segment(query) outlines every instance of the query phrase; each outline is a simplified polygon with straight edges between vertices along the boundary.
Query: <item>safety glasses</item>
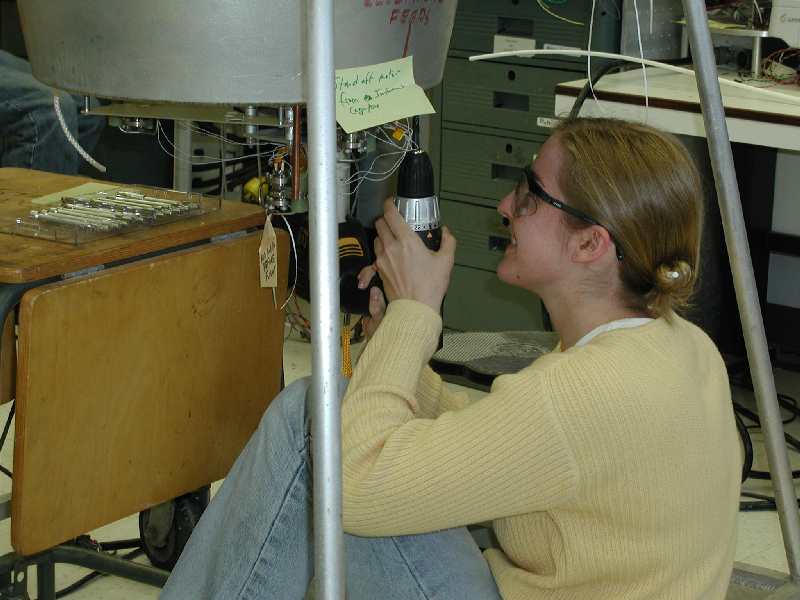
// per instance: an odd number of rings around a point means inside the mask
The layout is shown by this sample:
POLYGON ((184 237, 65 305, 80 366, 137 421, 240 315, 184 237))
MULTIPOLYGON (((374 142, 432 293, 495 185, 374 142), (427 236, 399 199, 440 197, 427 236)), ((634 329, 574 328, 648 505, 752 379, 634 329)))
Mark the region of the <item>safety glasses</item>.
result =
POLYGON ((620 245, 611 231, 592 217, 585 213, 568 205, 548 194, 541 186, 531 167, 527 166, 523 170, 522 174, 514 192, 514 200, 513 213, 515 218, 528 216, 535 213, 538 205, 538 200, 544 201, 555 208, 564 211, 572 216, 592 225, 600 226, 608 231, 611 239, 615 246, 617 260, 622 261, 624 256, 621 250, 620 245))

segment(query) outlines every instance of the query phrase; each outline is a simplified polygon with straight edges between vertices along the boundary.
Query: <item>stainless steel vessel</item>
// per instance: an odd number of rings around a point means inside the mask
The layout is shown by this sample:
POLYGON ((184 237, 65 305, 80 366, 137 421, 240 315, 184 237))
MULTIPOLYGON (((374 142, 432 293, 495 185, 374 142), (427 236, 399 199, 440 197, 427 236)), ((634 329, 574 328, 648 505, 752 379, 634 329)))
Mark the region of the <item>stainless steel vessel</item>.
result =
MULTIPOLYGON (((307 90, 304 69, 306 62, 306 1, 296 0, 18 0, 28 52, 35 77, 56 88, 100 97, 159 103, 165 102, 240 105, 279 104, 306 102, 307 90)), ((335 64, 337 68, 361 66, 413 55, 417 83, 428 89, 441 81, 457 2, 453 0, 335 0, 335 64)))

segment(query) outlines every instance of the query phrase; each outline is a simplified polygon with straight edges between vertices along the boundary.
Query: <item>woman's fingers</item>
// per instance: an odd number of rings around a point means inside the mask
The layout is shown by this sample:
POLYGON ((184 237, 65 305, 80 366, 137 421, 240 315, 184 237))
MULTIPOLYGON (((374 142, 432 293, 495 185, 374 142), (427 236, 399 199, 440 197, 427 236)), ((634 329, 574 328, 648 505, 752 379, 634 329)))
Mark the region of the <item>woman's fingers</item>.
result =
POLYGON ((375 332, 380 324, 385 314, 386 304, 383 294, 380 289, 376 287, 370 288, 369 309, 369 315, 362 318, 362 326, 366 339, 369 340, 375 332))
POLYGON ((372 287, 370 290, 369 307, 370 317, 379 321, 383 318, 386 308, 386 304, 384 296, 381 290, 377 287, 372 287))
POLYGON ((366 289, 374 277, 377 272, 377 270, 374 263, 363 268, 359 273, 357 277, 358 285, 358 289, 366 289))
POLYGON ((389 198, 384 203, 384 219, 394 238, 399 239, 414 234, 403 218, 394 204, 393 199, 389 198))

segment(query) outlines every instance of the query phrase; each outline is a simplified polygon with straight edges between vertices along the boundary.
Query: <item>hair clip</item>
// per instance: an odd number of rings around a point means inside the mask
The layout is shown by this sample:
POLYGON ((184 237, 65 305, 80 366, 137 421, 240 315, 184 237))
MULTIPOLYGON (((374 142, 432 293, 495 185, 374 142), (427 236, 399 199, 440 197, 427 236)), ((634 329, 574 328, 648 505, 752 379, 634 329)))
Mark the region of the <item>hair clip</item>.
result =
POLYGON ((670 279, 678 279, 680 276, 679 272, 677 271, 669 271, 667 274, 670 279))

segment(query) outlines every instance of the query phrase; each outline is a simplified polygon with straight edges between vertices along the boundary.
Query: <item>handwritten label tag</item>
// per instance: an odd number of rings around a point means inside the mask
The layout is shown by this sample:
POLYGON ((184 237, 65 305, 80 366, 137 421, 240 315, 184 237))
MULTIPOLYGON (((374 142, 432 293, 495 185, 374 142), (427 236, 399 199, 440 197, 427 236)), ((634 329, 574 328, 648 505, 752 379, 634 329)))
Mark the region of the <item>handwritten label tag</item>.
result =
POLYGON ((336 70, 336 117, 338 122, 347 133, 358 131, 400 119, 418 115, 435 113, 434 109, 421 87, 416 84, 413 74, 413 57, 408 57, 374 65, 336 70))
POLYGON ((265 224, 260 245, 258 252, 259 258, 260 284, 262 288, 277 288, 277 242, 276 235, 269 218, 265 221, 265 224))

